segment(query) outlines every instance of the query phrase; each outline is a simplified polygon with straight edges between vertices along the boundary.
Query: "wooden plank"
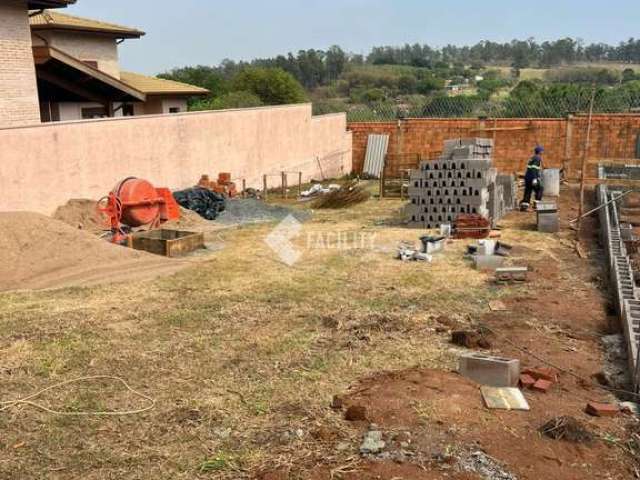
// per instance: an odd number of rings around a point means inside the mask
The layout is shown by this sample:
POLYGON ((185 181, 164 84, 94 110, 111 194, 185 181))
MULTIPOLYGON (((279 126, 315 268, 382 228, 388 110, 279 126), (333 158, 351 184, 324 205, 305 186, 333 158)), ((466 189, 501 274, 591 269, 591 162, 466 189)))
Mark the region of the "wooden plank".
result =
POLYGON ((161 229, 135 233, 129 236, 129 246, 134 249, 144 251, 158 255, 170 257, 176 257, 181 256, 204 247, 204 233, 169 230, 162 230, 161 229))
MULTIPOLYGON (((181 238, 166 241, 166 256, 171 258, 185 255, 189 253, 205 247, 204 233, 192 233, 181 238)), ((178 232, 181 233, 188 233, 186 232, 178 232)))

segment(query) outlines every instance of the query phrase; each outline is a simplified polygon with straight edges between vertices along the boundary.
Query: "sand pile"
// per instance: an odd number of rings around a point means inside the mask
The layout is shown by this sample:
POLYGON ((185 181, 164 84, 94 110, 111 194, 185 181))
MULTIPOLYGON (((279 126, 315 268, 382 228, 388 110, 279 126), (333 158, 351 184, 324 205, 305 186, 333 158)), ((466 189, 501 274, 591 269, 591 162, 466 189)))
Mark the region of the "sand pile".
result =
POLYGON ((54 288, 75 285, 86 285, 100 283, 107 281, 138 280, 175 272, 179 269, 189 265, 188 261, 174 260, 114 245, 100 239, 88 232, 74 228, 62 222, 37 213, 21 212, 1 212, 0 217, 0 229, 3 233, 0 237, 0 291, 13 290, 54 288))
POLYGON ((170 221, 163 225, 163 228, 186 230, 192 229, 198 231, 200 231, 216 227, 215 223, 204 218, 194 211, 181 207, 180 206, 181 218, 176 221, 170 221))
POLYGON ((53 216, 54 219, 61 221, 77 229, 86 231, 97 234, 109 228, 105 225, 106 219, 97 210, 95 200, 83 199, 72 199, 65 205, 58 207, 53 216))

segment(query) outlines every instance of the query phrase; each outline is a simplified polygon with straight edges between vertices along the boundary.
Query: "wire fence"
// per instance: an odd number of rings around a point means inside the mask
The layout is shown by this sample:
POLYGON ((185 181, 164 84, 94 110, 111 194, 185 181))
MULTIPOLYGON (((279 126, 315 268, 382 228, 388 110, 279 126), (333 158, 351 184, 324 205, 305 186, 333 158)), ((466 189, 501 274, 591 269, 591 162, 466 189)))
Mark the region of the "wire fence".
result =
MULTIPOLYGON (((590 91, 583 94, 547 97, 534 96, 523 98, 508 96, 496 99, 488 99, 475 95, 440 96, 414 98, 405 101, 402 100, 353 105, 349 104, 335 105, 318 104, 314 106, 315 113, 347 112, 348 122, 367 122, 390 121, 403 118, 475 118, 479 117, 496 118, 563 118, 570 114, 589 111, 592 95, 590 91)), ((640 93, 603 91, 595 95, 593 105, 593 113, 640 113, 640 93)))

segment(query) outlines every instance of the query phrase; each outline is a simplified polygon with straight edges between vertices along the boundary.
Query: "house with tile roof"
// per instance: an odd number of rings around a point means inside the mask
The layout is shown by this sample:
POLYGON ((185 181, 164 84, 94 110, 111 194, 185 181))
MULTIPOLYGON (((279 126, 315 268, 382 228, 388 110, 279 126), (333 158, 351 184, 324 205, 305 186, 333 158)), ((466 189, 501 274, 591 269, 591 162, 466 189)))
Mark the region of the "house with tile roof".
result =
POLYGON ((71 15, 54 10, 33 11, 29 17, 42 122, 62 121, 119 116, 178 113, 187 111, 187 101, 190 97, 208 95, 208 90, 199 87, 125 71, 120 69, 118 49, 122 42, 129 39, 139 39, 146 33, 139 29, 71 15))
POLYGON ((38 93, 32 49, 31 36, 29 21, 29 9, 47 9, 63 8, 76 0, 0 0, 0 128, 12 127, 32 124, 40 122, 40 110, 38 100, 38 93))

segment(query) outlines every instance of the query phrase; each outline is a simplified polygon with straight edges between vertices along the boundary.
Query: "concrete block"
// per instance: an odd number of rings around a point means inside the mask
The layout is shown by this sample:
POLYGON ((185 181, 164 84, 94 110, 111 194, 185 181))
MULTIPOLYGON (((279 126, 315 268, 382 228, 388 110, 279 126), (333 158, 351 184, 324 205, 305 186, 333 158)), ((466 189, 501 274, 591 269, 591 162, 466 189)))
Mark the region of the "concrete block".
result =
POLYGON ((508 359, 490 356, 477 353, 462 355, 459 360, 459 373, 465 377, 470 379, 480 384, 496 387, 517 387, 520 377, 520 361, 516 359, 508 359))
POLYGON ((559 232, 560 228, 559 223, 559 216, 557 211, 553 212, 538 212, 537 217, 537 221, 538 231, 544 233, 555 233, 559 232))
POLYGON ((474 265, 477 270, 486 271, 494 271, 502 267, 505 261, 505 258, 500 256, 494 255, 474 255, 474 265))
POLYGON ((488 240, 480 240, 478 243, 478 247, 477 254, 483 256, 492 256, 495 254, 496 246, 497 242, 495 240, 491 240, 487 239, 488 240))

